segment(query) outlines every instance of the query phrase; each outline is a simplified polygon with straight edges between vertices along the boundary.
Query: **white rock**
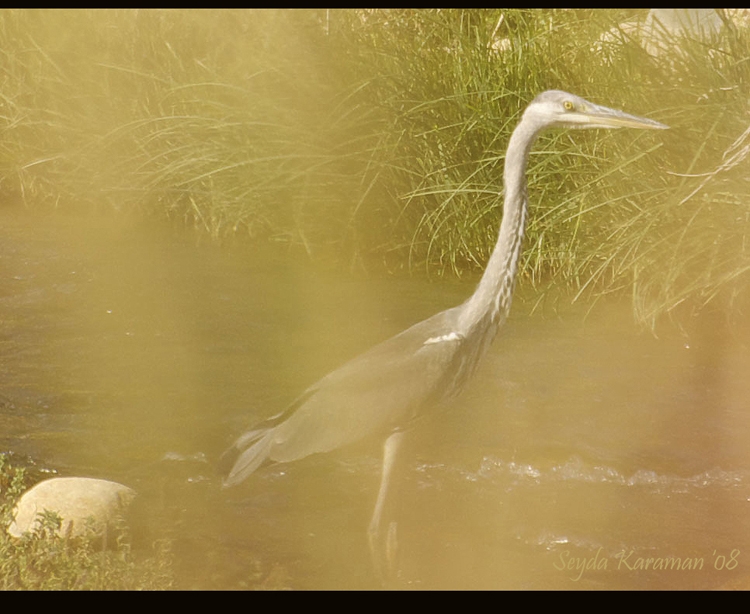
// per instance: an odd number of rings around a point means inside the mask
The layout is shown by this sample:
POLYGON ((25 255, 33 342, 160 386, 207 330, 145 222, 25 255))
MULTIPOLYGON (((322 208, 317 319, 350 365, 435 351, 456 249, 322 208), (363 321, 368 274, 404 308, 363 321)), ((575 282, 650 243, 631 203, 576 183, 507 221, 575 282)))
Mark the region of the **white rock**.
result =
POLYGON ((700 40, 710 40, 721 32, 724 23, 714 9, 651 9, 646 18, 641 33, 642 43, 647 52, 655 57, 672 49, 679 50, 680 38, 685 37, 700 40))
POLYGON ((34 530, 39 514, 46 510, 56 512, 63 520, 58 534, 67 537, 76 537, 84 534, 87 526, 87 518, 93 518, 95 531, 100 535, 104 532, 105 527, 124 514, 135 496, 135 491, 119 483, 98 479, 74 477, 48 479, 37 484, 22 495, 14 511, 14 521, 8 526, 8 533, 15 538, 34 530))
MULTIPOLYGON (((671 52, 681 54, 680 47, 683 37, 707 41, 714 40, 717 45, 721 44, 719 37, 725 26, 723 21, 715 9, 651 9, 643 21, 636 18, 625 21, 602 35, 592 48, 596 52, 608 54, 611 48, 633 39, 639 40, 644 49, 654 57, 671 52)), ((738 28, 747 28, 750 16, 746 9, 741 10, 724 10, 725 16, 738 28)))

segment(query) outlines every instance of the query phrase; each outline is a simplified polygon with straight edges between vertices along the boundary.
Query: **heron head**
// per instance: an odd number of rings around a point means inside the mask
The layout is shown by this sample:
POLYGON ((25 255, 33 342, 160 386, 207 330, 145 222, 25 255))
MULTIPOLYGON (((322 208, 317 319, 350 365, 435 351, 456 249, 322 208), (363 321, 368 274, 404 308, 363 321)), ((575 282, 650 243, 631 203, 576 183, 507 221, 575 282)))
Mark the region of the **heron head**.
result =
POLYGON ((618 128, 625 127, 645 129, 667 129, 668 126, 657 121, 628 114, 621 111, 594 104, 578 96, 560 90, 549 90, 538 95, 527 108, 524 114, 524 119, 528 118, 536 123, 540 128, 553 126, 569 128, 618 128))

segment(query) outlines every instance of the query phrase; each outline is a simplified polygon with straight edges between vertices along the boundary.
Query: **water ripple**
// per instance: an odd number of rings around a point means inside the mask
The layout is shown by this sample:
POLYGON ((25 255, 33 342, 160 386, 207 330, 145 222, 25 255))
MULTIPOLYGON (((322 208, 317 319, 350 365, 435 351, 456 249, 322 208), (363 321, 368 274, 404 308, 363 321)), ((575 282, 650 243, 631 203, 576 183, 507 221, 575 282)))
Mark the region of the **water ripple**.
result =
POLYGON ((546 468, 540 468, 528 463, 519 463, 488 456, 483 458, 478 471, 465 473, 464 478, 470 481, 488 480, 505 482, 509 480, 518 485, 524 483, 539 484, 563 481, 568 482, 610 484, 628 487, 643 487, 672 492, 686 492, 692 489, 700 489, 712 487, 729 488, 740 488, 750 483, 747 471, 735 470, 724 470, 717 467, 695 475, 686 477, 661 473, 648 469, 640 469, 627 476, 611 466, 587 463, 578 457, 572 457, 563 463, 546 468))

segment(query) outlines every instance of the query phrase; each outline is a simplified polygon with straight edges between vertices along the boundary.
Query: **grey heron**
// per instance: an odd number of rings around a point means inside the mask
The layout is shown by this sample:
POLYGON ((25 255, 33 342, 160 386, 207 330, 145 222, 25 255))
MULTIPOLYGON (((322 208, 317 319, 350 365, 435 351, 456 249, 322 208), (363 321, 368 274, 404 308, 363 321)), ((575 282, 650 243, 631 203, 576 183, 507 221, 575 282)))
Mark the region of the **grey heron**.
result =
POLYGON ((553 90, 541 93, 528 105, 510 139, 504 165, 504 206, 498 239, 483 275, 473 294, 462 304, 436 314, 372 348, 330 373, 308 388, 283 412, 270 418, 239 437, 222 458, 219 465, 226 473, 225 486, 238 485, 266 462, 287 463, 318 453, 332 451, 367 437, 380 436, 384 441, 381 481, 368 532, 370 546, 376 568, 380 569, 382 561, 378 554, 383 507, 396 455, 406 429, 425 412, 456 395, 469 379, 509 312, 527 218, 526 168, 530 150, 538 134, 545 128, 618 128, 665 129, 664 124, 598 105, 566 92, 553 90))

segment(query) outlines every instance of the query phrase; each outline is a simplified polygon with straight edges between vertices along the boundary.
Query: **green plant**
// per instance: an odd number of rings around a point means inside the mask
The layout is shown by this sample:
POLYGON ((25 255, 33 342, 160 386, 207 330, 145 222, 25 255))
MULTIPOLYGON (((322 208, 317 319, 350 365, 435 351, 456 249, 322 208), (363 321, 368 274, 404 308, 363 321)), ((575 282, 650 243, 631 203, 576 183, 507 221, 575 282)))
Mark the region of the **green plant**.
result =
POLYGON ((15 503, 25 487, 23 469, 13 467, 7 454, 0 454, 0 517, 2 529, 0 533, 0 590, 134 590, 171 588, 174 583, 170 541, 157 539, 150 553, 142 553, 131 551, 128 527, 122 522, 115 527, 115 548, 103 550, 93 525, 84 537, 72 539, 57 535, 62 521, 56 513, 46 510, 40 513, 34 530, 20 539, 10 537, 5 530, 11 521, 15 503))

